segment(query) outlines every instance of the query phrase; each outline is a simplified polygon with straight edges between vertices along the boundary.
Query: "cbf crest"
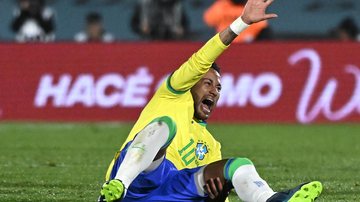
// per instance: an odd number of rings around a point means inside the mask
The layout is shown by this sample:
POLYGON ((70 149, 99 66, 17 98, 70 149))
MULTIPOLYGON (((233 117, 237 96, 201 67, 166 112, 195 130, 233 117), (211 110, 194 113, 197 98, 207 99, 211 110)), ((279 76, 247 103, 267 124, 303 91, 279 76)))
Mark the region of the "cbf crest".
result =
POLYGON ((202 160, 206 157, 205 156, 208 152, 208 147, 205 142, 201 142, 199 141, 196 146, 196 149, 195 154, 197 158, 197 159, 202 160))

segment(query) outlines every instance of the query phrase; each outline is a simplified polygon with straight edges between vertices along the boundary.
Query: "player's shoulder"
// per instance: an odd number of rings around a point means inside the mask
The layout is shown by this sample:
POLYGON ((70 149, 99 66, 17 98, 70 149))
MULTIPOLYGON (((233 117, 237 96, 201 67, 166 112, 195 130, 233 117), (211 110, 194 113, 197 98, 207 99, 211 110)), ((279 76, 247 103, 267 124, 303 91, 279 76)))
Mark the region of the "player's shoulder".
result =
POLYGON ((190 91, 180 91, 176 90, 171 86, 170 81, 170 76, 169 76, 160 84, 155 93, 152 99, 155 99, 168 100, 172 102, 176 100, 180 101, 182 99, 188 99, 190 96, 190 91))

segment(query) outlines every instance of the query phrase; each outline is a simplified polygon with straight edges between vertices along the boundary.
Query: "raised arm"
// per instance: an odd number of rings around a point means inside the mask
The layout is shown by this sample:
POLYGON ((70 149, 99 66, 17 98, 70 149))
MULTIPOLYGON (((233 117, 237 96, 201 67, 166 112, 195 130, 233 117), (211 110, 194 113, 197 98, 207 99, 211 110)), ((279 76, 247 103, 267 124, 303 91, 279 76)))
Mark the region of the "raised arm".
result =
POLYGON ((211 39, 198 51, 192 55, 188 61, 187 61, 168 78, 167 85, 168 89, 171 89, 172 92, 176 94, 180 94, 185 91, 189 90, 210 68, 215 61, 224 51, 238 35, 240 33, 250 25, 250 24, 269 19, 277 17, 277 14, 266 14, 266 10, 268 7, 274 0, 248 0, 248 1, 241 16, 237 19, 227 28, 215 36, 211 39))
POLYGON ((245 6, 244 10, 241 16, 237 19, 227 28, 221 32, 220 33, 219 32, 221 41, 226 45, 230 45, 233 40, 245 29, 250 25, 257 22, 275 18, 277 17, 277 15, 273 13, 269 14, 266 14, 266 10, 269 6, 274 0, 248 0, 248 1, 245 6))

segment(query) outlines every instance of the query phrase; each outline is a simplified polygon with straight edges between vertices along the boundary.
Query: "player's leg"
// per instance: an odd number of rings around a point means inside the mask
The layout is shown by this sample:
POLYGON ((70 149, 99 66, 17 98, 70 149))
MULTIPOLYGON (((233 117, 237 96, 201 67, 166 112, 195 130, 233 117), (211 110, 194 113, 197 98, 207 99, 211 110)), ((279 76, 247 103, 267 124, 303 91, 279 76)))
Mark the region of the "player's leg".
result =
POLYGON ((274 192, 264 180, 260 177, 251 161, 246 158, 232 158, 234 159, 223 160, 209 164, 205 167, 203 175, 204 175, 204 183, 211 179, 216 179, 218 176, 223 184, 227 180, 231 180, 237 194, 242 201, 261 202, 308 202, 315 200, 320 194, 322 190, 322 186, 320 182, 313 182, 302 184, 295 188, 285 192, 274 192))
MULTIPOLYGON (((242 170, 248 165, 252 165, 251 161, 247 159, 231 159, 229 160, 223 160, 201 167, 180 170, 175 174, 167 179, 150 197, 151 201, 190 201, 188 200, 197 201, 225 201, 227 194, 229 190, 226 187, 229 180, 224 177, 228 175, 234 175, 233 172, 240 172, 237 170, 242 170), (222 183, 222 189, 218 189, 213 192, 216 197, 214 200, 209 200, 210 195, 205 186, 211 184, 216 185, 216 183, 209 183, 209 181, 219 178, 222 183)), ((266 194, 268 195, 263 197, 264 201, 276 193, 268 187, 263 186, 263 189, 258 189, 254 190, 250 186, 245 184, 244 187, 240 187, 241 193, 238 193, 240 198, 244 201, 251 202, 257 202, 262 200, 253 200, 252 195, 256 192, 262 195, 266 194)), ((240 180, 234 176, 231 180, 235 187, 244 182, 243 177, 246 181, 251 180, 261 182, 265 185, 266 184, 256 173, 248 172, 243 172, 240 180), (252 177, 249 175, 257 175, 252 177)))
POLYGON ((120 198, 123 198, 126 193, 126 190, 134 180, 141 172, 154 170, 161 164, 166 148, 171 142, 175 135, 176 131, 176 125, 170 117, 165 116, 155 119, 142 130, 136 136, 129 146, 127 147, 125 155, 118 168, 114 170, 115 172, 111 180, 103 185, 101 193, 106 199, 106 201, 114 201, 120 198))
POLYGON ((235 158, 233 159, 223 160, 216 162, 210 164, 205 167, 204 172, 204 181, 206 182, 211 179, 215 179, 219 177, 222 183, 225 184, 225 181, 231 181, 239 198, 245 201, 257 202, 258 201, 265 201, 273 195, 276 194, 261 177, 257 173, 254 166, 250 160, 246 158, 235 158))
POLYGON ((158 159, 165 154, 163 151, 158 154, 160 150, 167 147, 171 142, 176 132, 176 126, 170 117, 165 116, 155 119, 149 124, 141 131, 137 134, 133 141, 127 150, 127 153, 119 168, 115 177, 115 179, 119 179, 123 182, 126 187, 128 187, 138 174, 147 169, 157 157, 158 159))

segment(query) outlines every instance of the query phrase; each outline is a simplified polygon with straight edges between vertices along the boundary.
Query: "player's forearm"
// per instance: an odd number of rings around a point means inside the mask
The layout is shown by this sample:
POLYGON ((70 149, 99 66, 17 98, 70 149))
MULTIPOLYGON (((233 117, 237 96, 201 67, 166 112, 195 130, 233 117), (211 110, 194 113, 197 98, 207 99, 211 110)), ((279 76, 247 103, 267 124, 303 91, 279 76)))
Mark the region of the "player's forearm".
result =
POLYGON ((223 44, 227 46, 231 44, 231 43, 238 35, 233 32, 230 28, 229 26, 228 28, 227 28, 219 33, 220 38, 223 43, 223 44))
POLYGON ((233 40, 243 31, 248 27, 250 23, 247 23, 249 22, 243 20, 243 17, 239 17, 227 28, 221 32, 219 33, 221 41, 226 45, 230 45, 233 40))

